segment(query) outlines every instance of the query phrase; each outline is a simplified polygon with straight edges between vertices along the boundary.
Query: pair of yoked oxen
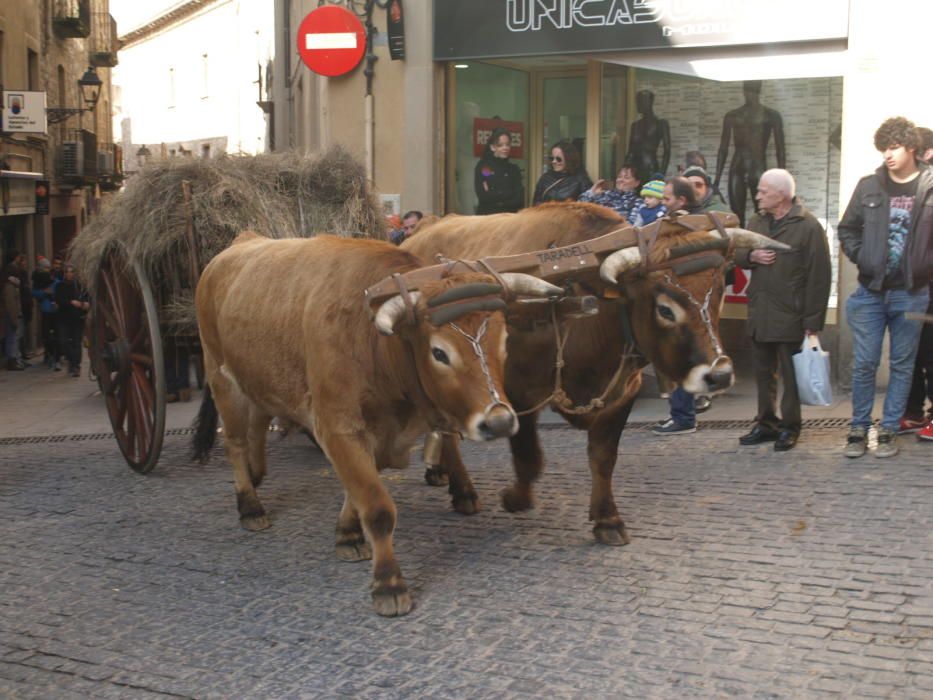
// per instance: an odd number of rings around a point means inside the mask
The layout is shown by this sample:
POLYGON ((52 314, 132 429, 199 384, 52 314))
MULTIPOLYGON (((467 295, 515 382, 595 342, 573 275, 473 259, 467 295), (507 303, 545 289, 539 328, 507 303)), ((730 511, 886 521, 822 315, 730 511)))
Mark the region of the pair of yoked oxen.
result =
POLYGON ((629 541, 610 487, 618 443, 641 383, 641 370, 647 363, 691 392, 713 394, 733 384, 732 364, 722 351, 717 328, 723 293, 722 267, 736 246, 783 248, 771 239, 736 228, 731 213, 718 220, 676 215, 645 231, 634 231, 613 211, 591 204, 559 203, 494 216, 448 216, 422 229, 400 247, 377 241, 320 236, 310 239, 272 240, 247 231, 206 266, 197 288, 196 305, 208 384, 195 435, 195 456, 205 459, 215 439, 218 411, 223 420, 226 452, 233 465, 238 508, 243 528, 260 531, 270 524, 255 491, 266 473, 265 442, 269 421, 276 416, 311 431, 333 465, 346 493, 337 524, 336 553, 343 560, 373 559, 372 598, 377 614, 402 615, 411 610, 411 597, 392 549, 396 508, 378 473, 381 469, 408 466, 412 447, 428 431, 442 431, 439 470, 447 475, 454 509, 465 514, 476 512, 479 500, 459 455, 458 433, 476 441, 509 436, 517 479, 502 495, 505 508, 517 512, 532 506, 532 484, 542 471, 543 459, 536 431, 537 407, 553 397, 558 338, 551 323, 522 323, 523 298, 556 299, 569 294, 597 296, 599 312, 574 321, 562 349, 561 400, 551 403, 575 427, 587 430, 592 489, 589 514, 597 542, 619 545, 629 541), (532 275, 513 273, 455 272, 408 290, 401 279, 438 258, 471 260, 544 250, 541 260, 559 259, 565 249, 628 228, 634 244, 611 253, 588 279, 570 274, 557 286, 532 275), (364 291, 395 274, 400 290, 373 309, 364 303, 364 291))

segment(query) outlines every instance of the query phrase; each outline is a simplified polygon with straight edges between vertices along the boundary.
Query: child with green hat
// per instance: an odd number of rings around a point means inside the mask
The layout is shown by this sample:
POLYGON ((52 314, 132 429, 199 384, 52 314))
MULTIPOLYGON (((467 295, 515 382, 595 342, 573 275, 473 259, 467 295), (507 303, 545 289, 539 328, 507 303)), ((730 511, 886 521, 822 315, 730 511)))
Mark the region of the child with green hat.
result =
POLYGON ((666 214, 666 208, 661 203, 664 191, 664 182, 660 180, 652 180, 645 184, 641 190, 640 195, 644 201, 643 205, 639 207, 632 222, 634 225, 639 227, 648 225, 666 214))

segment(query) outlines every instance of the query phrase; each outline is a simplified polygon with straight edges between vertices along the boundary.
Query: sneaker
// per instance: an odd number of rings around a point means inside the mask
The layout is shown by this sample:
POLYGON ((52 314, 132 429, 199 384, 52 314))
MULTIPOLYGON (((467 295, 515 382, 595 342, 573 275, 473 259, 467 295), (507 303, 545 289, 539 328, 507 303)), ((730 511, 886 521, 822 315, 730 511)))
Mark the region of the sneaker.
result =
POLYGON ((701 413, 707 411, 711 406, 712 401, 710 397, 706 396, 697 396, 695 400, 695 413, 701 413))
POLYGON ((933 441, 933 419, 931 419, 927 425, 917 433, 918 439, 922 440, 933 441))
POLYGON ((880 425, 877 430, 877 438, 878 444, 873 455, 878 458, 887 458, 897 455, 899 450, 896 443, 897 439, 897 433, 880 425))
POLYGON ((652 429, 653 434, 664 435, 686 434, 696 432, 696 425, 690 426, 680 424, 669 418, 663 424, 652 429))
POLYGON ((867 445, 867 429, 860 427, 852 427, 849 432, 844 452, 845 456, 849 458, 857 458, 862 456, 866 453, 867 445))
POLYGON ((897 434, 905 434, 917 432, 927 425, 927 421, 922 418, 912 418, 904 416, 900 420, 897 434))

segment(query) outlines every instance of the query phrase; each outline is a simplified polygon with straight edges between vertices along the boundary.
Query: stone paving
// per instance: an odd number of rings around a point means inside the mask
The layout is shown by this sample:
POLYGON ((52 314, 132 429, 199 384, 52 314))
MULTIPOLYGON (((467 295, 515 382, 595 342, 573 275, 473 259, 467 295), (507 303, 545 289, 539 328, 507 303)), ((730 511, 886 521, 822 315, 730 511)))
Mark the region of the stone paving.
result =
POLYGON ((381 619, 370 610, 368 563, 340 563, 333 554, 333 531, 342 496, 338 481, 323 456, 299 436, 270 442, 270 475, 259 492, 274 522, 270 531, 249 534, 237 526, 231 472, 220 452, 204 467, 186 463, 187 437, 170 437, 156 471, 142 478, 125 467, 111 439, 71 439, 0 447, 0 698, 622 698, 933 698, 933 446, 908 439, 898 459, 845 461, 839 450, 845 429, 806 431, 797 450, 779 456, 767 447, 738 448, 739 430, 703 429, 691 436, 656 438, 642 428, 626 432, 615 487, 633 542, 622 548, 595 545, 586 520, 589 484, 582 433, 554 427, 541 433, 550 464, 538 488, 538 508, 520 516, 503 512, 495 495, 508 481, 507 444, 468 445, 466 452, 485 510, 469 518, 450 512, 446 491, 424 485, 420 466, 386 474, 401 517, 396 537, 398 559, 412 589, 416 608, 404 619, 381 619))

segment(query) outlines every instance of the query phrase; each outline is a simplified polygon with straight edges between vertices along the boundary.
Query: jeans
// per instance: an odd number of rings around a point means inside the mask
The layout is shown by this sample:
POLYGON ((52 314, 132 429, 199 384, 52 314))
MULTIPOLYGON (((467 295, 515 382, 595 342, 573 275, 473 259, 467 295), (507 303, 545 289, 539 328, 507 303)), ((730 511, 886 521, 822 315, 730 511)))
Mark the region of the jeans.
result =
POLYGON ((59 348, 65 357, 68 363, 69 369, 74 372, 80 371, 82 356, 82 342, 84 326, 83 320, 79 322, 70 322, 60 319, 58 328, 59 348))
POLYGON ((8 360, 20 361, 21 357, 19 346, 19 339, 22 326, 22 318, 12 319, 8 314, 4 314, 4 354, 8 360), (12 327, 13 323, 17 323, 17 328, 12 327))
POLYGON ((671 417, 678 426, 695 427, 696 423, 695 396, 678 385, 671 394, 669 401, 670 405, 671 417))
POLYGON ((868 428, 871 424, 871 416, 874 402, 876 371, 880 362, 884 333, 887 328, 890 338, 889 382, 883 408, 882 427, 896 432, 905 409, 912 381, 915 357, 919 343, 922 323, 904 318, 905 312, 924 313, 929 300, 929 288, 913 293, 902 289, 873 292, 860 285, 846 302, 847 319, 853 338, 852 420, 850 425, 855 428, 868 428))

